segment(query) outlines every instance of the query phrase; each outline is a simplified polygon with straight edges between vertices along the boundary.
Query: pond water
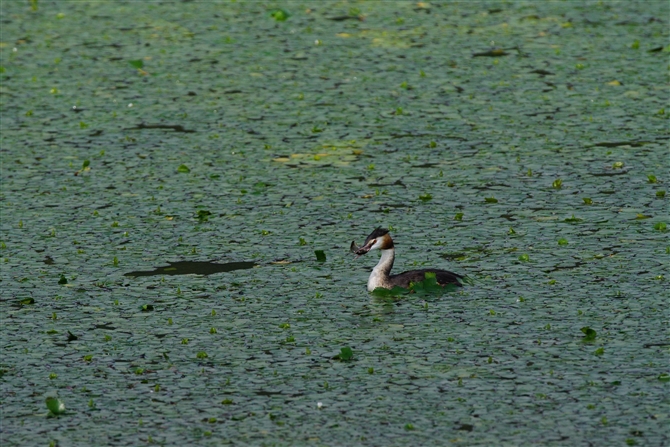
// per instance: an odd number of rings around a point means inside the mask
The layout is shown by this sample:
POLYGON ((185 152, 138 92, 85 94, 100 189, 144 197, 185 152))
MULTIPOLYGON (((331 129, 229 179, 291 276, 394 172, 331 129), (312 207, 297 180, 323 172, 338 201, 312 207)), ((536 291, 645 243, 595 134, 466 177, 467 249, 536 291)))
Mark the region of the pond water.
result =
POLYGON ((668 2, 429 3, 425 2, 157 2, 2 2, 0 57, 1 145, 1 298, 3 445, 588 445, 668 445, 668 438, 668 178, 668 2), (434 266, 468 276, 470 284, 449 293, 375 296, 365 290, 377 253, 355 260, 347 249, 379 225, 390 228, 398 252, 394 272, 434 266))

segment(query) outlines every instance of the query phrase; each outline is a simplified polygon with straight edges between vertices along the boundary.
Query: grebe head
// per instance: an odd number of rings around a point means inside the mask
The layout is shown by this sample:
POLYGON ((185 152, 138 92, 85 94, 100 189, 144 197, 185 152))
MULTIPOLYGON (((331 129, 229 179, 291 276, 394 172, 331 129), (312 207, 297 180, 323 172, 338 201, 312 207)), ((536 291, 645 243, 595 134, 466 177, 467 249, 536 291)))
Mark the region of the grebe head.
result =
POLYGON ((351 251, 360 256, 376 249, 385 250, 393 248, 393 242, 389 234, 389 230, 378 227, 367 237, 363 245, 359 247, 353 241, 351 247, 351 251))

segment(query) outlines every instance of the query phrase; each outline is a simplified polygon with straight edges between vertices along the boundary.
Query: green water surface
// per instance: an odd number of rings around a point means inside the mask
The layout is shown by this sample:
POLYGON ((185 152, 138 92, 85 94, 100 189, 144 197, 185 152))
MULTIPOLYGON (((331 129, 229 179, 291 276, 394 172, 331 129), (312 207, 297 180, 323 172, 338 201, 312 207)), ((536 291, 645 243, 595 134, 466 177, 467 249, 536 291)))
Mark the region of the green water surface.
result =
POLYGON ((0 443, 4 446, 176 445, 353 446, 667 445, 669 441, 668 240, 668 16, 668 2, 467 2, 66 2, 21 0, 0 3, 1 213, 0 443), (366 280, 379 255, 374 252, 354 261, 348 247, 380 225, 391 229, 398 257, 394 271, 435 266, 468 276, 473 282, 449 293, 377 297, 366 292, 366 280), (227 265, 201 274, 178 270, 192 262, 227 265))

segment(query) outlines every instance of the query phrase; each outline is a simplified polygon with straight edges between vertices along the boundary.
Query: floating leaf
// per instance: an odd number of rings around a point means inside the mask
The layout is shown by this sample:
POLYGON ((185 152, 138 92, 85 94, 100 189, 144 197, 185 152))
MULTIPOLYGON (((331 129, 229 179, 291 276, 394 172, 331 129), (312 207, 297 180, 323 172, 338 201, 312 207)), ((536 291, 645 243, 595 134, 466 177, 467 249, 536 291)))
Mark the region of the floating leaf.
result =
POLYGON ((190 171, 190 170, 184 163, 177 168, 177 172, 182 173, 189 173, 190 171))
POLYGON ((421 292, 442 291, 443 287, 437 283, 436 277, 436 273, 432 272, 424 272, 424 280, 419 282, 410 284, 410 289, 417 292, 421 292))
POLYGON ((485 198, 485 202, 488 203, 498 203, 498 200, 494 197, 488 197, 490 198, 485 198))
POLYGON ((136 60, 131 60, 127 62, 133 67, 137 69, 142 69, 144 65, 143 60, 140 59, 136 60))
POLYGON ((277 21, 286 21, 290 16, 290 14, 286 11, 282 9, 278 9, 273 11, 269 14, 277 21))
POLYGON ((590 341, 588 342, 595 340, 597 334, 596 331, 587 326, 580 328, 580 330, 585 334, 582 341, 590 341))
POLYGON ((253 189, 252 194, 256 195, 260 195, 266 193, 267 190, 270 185, 266 183, 262 182, 258 182, 253 185, 253 189))
POLYGON ((372 294, 378 297, 395 297, 405 295, 410 293, 412 291, 409 289, 396 286, 395 285, 392 289, 386 289, 381 287, 375 288, 372 292, 372 294))
POLYGON ((344 347, 340 349, 340 354, 338 354, 338 358, 341 360, 346 361, 351 360, 353 357, 353 352, 351 348, 349 347, 344 347))
POLYGON ((65 406, 63 402, 59 399, 55 397, 46 397, 46 406, 50 412, 54 415, 59 415, 65 413, 65 406))
POLYGON ((670 374, 666 373, 662 373, 658 376, 658 380, 664 382, 670 382, 670 374))
POLYGON ((197 213, 197 218, 200 222, 204 222, 208 221, 209 216, 213 215, 212 214, 210 211, 206 210, 198 210, 197 213))

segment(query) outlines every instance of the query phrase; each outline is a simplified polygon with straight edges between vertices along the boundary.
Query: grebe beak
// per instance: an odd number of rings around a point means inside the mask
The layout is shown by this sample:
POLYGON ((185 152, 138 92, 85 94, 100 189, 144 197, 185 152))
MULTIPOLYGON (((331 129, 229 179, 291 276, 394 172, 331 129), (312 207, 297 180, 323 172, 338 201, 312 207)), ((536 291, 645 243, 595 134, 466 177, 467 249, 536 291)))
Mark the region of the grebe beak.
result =
POLYGON ((373 241, 370 241, 365 245, 361 247, 357 246, 354 240, 352 243, 350 247, 350 251, 355 254, 357 255, 355 259, 356 259, 362 255, 368 253, 376 241, 372 240, 373 241))

